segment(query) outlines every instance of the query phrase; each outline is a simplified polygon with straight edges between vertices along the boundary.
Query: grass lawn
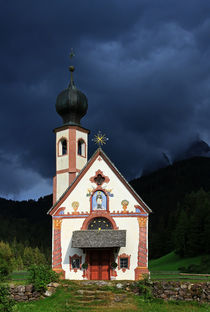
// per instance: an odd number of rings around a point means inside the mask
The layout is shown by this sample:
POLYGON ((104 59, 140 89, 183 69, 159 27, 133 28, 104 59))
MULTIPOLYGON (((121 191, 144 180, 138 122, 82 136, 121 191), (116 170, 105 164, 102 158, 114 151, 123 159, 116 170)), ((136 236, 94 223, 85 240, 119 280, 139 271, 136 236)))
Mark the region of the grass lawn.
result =
POLYGON ((154 260, 150 260, 149 263, 149 269, 152 271, 178 271, 178 268, 181 267, 186 267, 190 265, 191 264, 200 264, 201 260, 201 256, 194 257, 190 258, 181 258, 173 252, 170 253, 160 258, 154 260))
POLYGON ((176 303, 172 302, 164 302, 160 300, 155 300, 150 302, 146 302, 138 296, 132 293, 121 290, 114 291, 106 287, 103 292, 102 286, 99 291, 95 285, 96 294, 93 296, 86 296, 85 293, 79 293, 79 286, 73 282, 68 282, 69 287, 60 287, 54 295, 48 298, 39 300, 40 301, 25 303, 20 303, 16 305, 15 312, 80 312, 84 311, 97 312, 119 312, 124 311, 131 312, 129 311, 148 312, 189 312, 210 312, 210 306, 206 304, 201 305, 197 303, 186 303, 180 302, 176 303), (101 296, 102 292, 106 295, 101 296))
POLYGON ((193 275, 180 275, 178 269, 181 267, 187 267, 191 264, 200 264, 201 260, 201 256, 189 258, 181 258, 173 252, 170 253, 158 259, 152 260, 149 261, 149 267, 151 275, 150 276, 151 280, 173 280, 202 281, 210 281, 210 277, 193 275))

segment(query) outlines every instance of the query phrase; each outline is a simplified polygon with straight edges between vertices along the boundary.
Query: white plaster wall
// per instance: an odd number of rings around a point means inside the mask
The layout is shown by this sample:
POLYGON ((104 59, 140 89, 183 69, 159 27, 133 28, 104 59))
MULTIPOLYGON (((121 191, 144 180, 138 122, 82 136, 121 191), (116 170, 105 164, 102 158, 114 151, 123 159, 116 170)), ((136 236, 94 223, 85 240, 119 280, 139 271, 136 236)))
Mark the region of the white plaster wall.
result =
MULTIPOLYGON (((134 271, 137 266, 138 246, 139 228, 137 219, 134 217, 126 218, 114 218, 115 221, 120 230, 126 230, 126 247, 121 247, 116 255, 116 261, 118 264, 118 256, 124 253, 130 256, 131 254, 130 263, 130 269, 123 272, 120 268, 120 271, 117 267, 117 280, 135 280, 135 273, 134 271)), ((73 232, 74 231, 80 230, 85 219, 85 218, 78 218, 73 219, 63 219, 61 227, 61 232, 62 260, 62 267, 66 274, 66 279, 82 280, 83 270, 78 270, 77 272, 71 271, 70 272, 69 256, 73 256, 75 254, 82 257, 82 263, 86 262, 85 261, 85 255, 81 248, 72 248, 71 245, 72 241, 71 240, 73 232)))
MULTIPOLYGON (((119 280, 135 280, 135 273, 134 271, 137 266, 138 249, 139 239, 139 228, 138 221, 136 217, 121 217, 123 218, 117 217, 119 218, 114 218, 115 221, 120 230, 126 229, 126 247, 122 247, 120 248, 117 256, 118 256, 124 253, 128 255, 128 256, 131 255, 130 260, 130 269, 123 272, 122 269, 117 268, 117 275, 116 279, 119 280)), ((118 258, 116 258, 116 262, 118 263, 118 258)))
POLYGON ((56 199, 58 200, 68 187, 69 185, 69 173, 67 172, 61 174, 57 174, 57 184, 56 195, 56 199))
POLYGON ((65 219, 62 221, 61 234, 62 258, 62 267, 65 272, 66 272, 66 279, 71 279, 75 280, 83 279, 82 274, 83 276, 83 270, 78 270, 77 272, 71 271, 70 272, 69 256, 73 256, 75 254, 79 255, 77 256, 82 256, 82 263, 86 262, 85 261, 85 253, 84 255, 82 249, 76 248, 71 248, 72 239, 72 235, 73 231, 78 230, 80 230, 81 227, 83 222, 84 222, 84 218, 79 218, 81 219, 65 219))
POLYGON ((69 157, 68 155, 64 155, 62 156, 57 156, 56 167, 56 169, 57 171, 67 169, 69 168, 69 157))
POLYGON ((107 165, 104 160, 98 161, 96 158, 96 160, 86 173, 67 199, 66 199, 62 205, 64 207, 66 207, 65 213, 72 213, 73 209, 71 205, 73 201, 78 201, 79 205, 78 212, 83 212, 90 211, 90 197, 86 196, 88 192, 88 189, 93 190, 91 189, 96 188, 96 184, 89 181, 90 177, 95 176, 96 171, 100 169, 104 175, 109 177, 110 182, 106 184, 105 183, 101 186, 109 190, 114 194, 114 197, 109 197, 109 207, 111 213, 119 211, 119 212, 123 212, 121 201, 125 199, 129 201, 128 210, 130 212, 135 212, 135 208, 134 205, 138 205, 138 203, 123 184, 107 165))
POLYGON ((69 131, 67 130, 63 130, 56 133, 56 171, 66 169, 68 169, 69 165, 69 155, 58 156, 58 141, 62 138, 66 138, 67 140, 67 149, 68 151, 69 143, 69 131))
MULTIPOLYGON (((138 246, 139 240, 138 242, 139 233, 138 220, 134 217, 127 218, 114 218, 116 223, 120 230, 126 230, 126 247, 121 247, 116 255, 116 261, 118 264, 118 256, 124 253, 128 255, 131 255, 130 260, 130 269, 124 272, 120 269, 117 268, 117 280, 135 280, 135 273, 134 271, 137 266, 138 246)), ((80 230, 85 219, 86 218, 77 218, 73 219, 63 219, 61 230, 62 262, 62 267, 66 274, 66 279, 74 279, 79 280, 83 279, 83 270, 78 270, 77 272, 71 271, 70 272, 69 256, 73 256, 75 254, 82 257, 82 263, 86 262, 85 261, 85 255, 80 248, 71 248, 73 230, 80 230)))
MULTIPOLYGON (((76 151, 76 168, 80 170, 86 165, 87 161, 88 148, 87 139, 87 133, 82 132, 78 130, 76 130, 76 141, 78 145, 78 139, 83 139, 86 144, 86 154, 85 152, 86 157, 81 157, 83 156, 78 155, 78 151, 76 151)), ((77 144, 76 147, 77 148, 78 148, 77 144)))

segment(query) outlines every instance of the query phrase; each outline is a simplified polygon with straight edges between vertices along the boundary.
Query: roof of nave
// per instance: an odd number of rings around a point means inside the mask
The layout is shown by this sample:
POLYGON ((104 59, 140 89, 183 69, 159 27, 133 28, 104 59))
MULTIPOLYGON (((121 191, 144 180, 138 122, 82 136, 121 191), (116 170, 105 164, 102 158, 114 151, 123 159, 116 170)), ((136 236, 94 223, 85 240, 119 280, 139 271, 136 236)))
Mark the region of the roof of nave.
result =
POLYGON ((115 166, 105 153, 101 148, 98 148, 92 156, 84 167, 79 173, 70 185, 62 195, 57 201, 50 209, 47 213, 52 215, 55 210, 60 206, 72 191, 80 181, 82 177, 83 177, 94 162, 97 158, 100 155, 103 159, 111 169, 118 177, 128 190, 134 197, 141 206, 149 213, 153 212, 152 211, 141 198, 127 181, 115 166))

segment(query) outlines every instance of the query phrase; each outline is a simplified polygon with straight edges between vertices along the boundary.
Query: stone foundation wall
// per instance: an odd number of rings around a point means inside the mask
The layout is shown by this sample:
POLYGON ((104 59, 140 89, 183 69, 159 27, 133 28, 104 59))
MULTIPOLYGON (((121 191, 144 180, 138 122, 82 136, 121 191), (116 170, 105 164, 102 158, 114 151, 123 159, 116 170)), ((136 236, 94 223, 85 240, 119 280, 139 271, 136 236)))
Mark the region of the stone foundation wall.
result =
POLYGON ((160 298, 166 300, 177 300, 192 301, 192 300, 200 302, 206 302, 210 301, 210 282, 200 282, 193 283, 189 282, 161 281, 154 281, 156 282, 151 282, 152 292, 155 298, 160 298))

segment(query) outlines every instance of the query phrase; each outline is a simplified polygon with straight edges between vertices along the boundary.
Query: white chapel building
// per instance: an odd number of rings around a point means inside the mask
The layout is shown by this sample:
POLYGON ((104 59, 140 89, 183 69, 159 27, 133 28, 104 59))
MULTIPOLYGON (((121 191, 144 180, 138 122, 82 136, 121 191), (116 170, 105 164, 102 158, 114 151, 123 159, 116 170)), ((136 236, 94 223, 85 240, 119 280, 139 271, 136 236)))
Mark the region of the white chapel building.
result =
POLYGON ((88 161, 88 137, 89 131, 81 126, 80 119, 86 114, 88 106, 86 96, 76 88, 73 79, 74 66, 70 66, 71 78, 69 86, 57 96, 56 110, 63 120, 63 125, 55 129, 56 139, 56 175, 53 180, 53 206, 48 212, 52 217, 52 269, 61 274, 64 279, 79 280, 87 279, 92 280, 140 280, 144 274, 148 274, 148 216, 151 211, 118 170, 101 148, 97 149, 88 161))

